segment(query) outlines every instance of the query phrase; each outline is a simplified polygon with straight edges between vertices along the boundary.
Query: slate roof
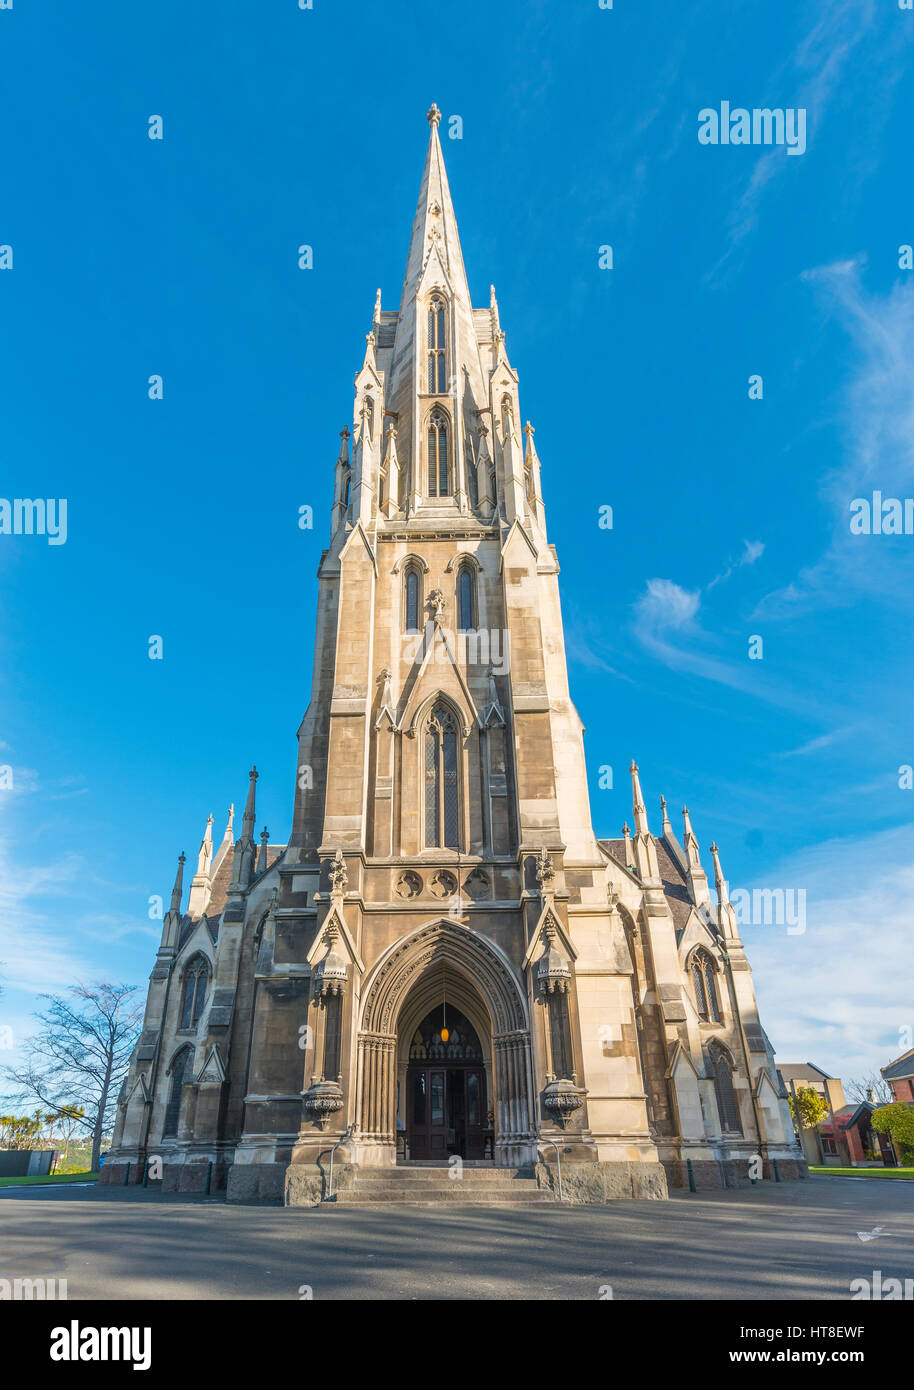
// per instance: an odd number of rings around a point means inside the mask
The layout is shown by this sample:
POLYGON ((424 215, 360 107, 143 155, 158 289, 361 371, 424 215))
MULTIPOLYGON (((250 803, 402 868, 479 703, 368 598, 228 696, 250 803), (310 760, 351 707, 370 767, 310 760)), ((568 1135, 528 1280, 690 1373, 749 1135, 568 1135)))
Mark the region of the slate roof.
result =
POLYGON ((619 864, 628 869, 625 858, 625 843, 624 839, 602 839, 597 842, 604 852, 610 854, 619 864))
POLYGON ((882 1076, 887 1080, 905 1079, 914 1077, 914 1047, 890 1063, 880 1069, 882 1076))
POLYGON ((662 838, 655 840, 660 875, 664 893, 670 907, 677 932, 682 932, 694 905, 691 898, 687 881, 678 863, 662 838))
POLYGON ((803 1064, 781 1064, 780 1069, 785 1081, 811 1081, 820 1082, 824 1080, 838 1080, 839 1078, 833 1077, 811 1063, 803 1064))
MULTIPOLYGON (((687 882, 677 861, 662 838, 655 838, 660 873, 664 894, 668 902, 677 932, 683 931, 693 905, 687 882)), ((626 868, 625 839, 600 839, 597 843, 601 849, 626 868)))

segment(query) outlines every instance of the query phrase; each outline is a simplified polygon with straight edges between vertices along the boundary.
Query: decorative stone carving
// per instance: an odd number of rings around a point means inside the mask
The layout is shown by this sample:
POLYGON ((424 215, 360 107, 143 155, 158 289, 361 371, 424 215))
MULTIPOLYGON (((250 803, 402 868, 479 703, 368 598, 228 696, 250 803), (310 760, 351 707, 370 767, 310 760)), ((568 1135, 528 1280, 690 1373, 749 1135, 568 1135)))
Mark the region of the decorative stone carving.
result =
POLYGON ((438 870, 431 880, 430 889, 433 895, 439 898, 449 897, 456 893, 458 886, 458 881, 454 873, 447 870, 438 870))
POLYGON ((332 894, 343 894, 348 884, 348 875, 341 849, 338 848, 331 863, 329 874, 332 894))
POLYGON ((400 874, 397 881, 396 892, 400 898, 408 900, 416 897, 421 893, 423 886, 423 881, 420 875, 410 869, 400 874))
POLYGON ((564 993, 568 991, 571 975, 569 961, 558 951, 556 930, 550 916, 547 920, 543 930, 544 951, 536 963, 536 978, 539 989, 543 994, 564 993))
POLYGON ((428 604, 431 610, 432 618, 435 623, 440 623, 446 604, 446 600, 442 590, 436 587, 429 593, 428 600, 428 604))
POLYGON ((486 897, 489 891, 489 877, 477 866, 467 877, 464 884, 464 890, 470 898, 475 900, 486 897))
POLYGON ((321 1128, 329 1117, 343 1108, 343 1096, 339 1083, 332 1081, 320 1080, 313 1083, 304 1096, 303 1102, 305 1110, 313 1121, 321 1128))
POLYGON ((562 1078, 548 1082, 543 1095, 543 1104, 546 1110, 552 1113, 560 1123, 564 1124, 570 1116, 582 1107, 583 1102, 581 1093, 573 1080, 562 1078))
POLYGON ((542 896, 552 890, 555 876, 554 862, 544 846, 540 851, 536 863, 536 877, 540 887, 540 892, 542 896))
POLYGON ((328 949, 327 953, 315 966, 313 978, 313 991, 315 999, 344 992, 347 978, 347 966, 345 961, 334 948, 339 935, 336 925, 332 923, 326 934, 328 949))

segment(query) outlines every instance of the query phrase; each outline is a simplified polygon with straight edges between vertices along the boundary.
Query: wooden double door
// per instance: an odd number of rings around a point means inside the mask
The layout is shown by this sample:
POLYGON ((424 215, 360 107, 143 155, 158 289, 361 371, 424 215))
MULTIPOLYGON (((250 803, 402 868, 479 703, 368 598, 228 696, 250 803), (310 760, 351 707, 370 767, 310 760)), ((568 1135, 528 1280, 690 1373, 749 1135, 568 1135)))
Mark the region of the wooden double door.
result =
POLYGON ((417 1160, 445 1160, 455 1153, 465 1159, 483 1159, 487 1114, 486 1075, 484 1067, 465 1063, 435 1062, 424 1060, 410 1062, 407 1075, 407 1131, 411 1158, 417 1160))

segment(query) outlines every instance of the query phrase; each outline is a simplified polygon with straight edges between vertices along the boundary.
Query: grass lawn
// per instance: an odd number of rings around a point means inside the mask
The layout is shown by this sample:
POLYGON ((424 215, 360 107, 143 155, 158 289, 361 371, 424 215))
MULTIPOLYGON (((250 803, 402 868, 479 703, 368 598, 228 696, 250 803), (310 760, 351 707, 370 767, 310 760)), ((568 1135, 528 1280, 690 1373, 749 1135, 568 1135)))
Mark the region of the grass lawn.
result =
POLYGON ((28 1185, 45 1185, 70 1182, 84 1182, 98 1180, 99 1172, 79 1172, 40 1176, 0 1177, 0 1187, 28 1185))
POLYGON ((914 1180, 914 1167, 875 1168, 840 1167, 832 1166, 809 1166, 810 1173, 821 1175, 846 1176, 889 1179, 894 1178, 914 1180))

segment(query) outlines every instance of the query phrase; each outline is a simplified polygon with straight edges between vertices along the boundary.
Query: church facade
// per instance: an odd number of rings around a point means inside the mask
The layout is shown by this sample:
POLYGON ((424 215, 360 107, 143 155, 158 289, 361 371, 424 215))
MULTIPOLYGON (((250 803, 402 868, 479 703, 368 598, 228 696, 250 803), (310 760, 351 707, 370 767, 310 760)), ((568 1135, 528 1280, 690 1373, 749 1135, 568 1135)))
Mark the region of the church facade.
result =
POLYGON ((633 823, 617 840, 597 840, 591 822, 581 722, 568 691, 556 551, 549 539, 533 426, 522 427, 518 377, 510 363, 493 288, 487 307, 472 307, 433 106, 430 137, 399 309, 383 309, 380 290, 335 471, 330 543, 321 560, 311 701, 299 730, 293 818, 287 845, 256 844, 256 768, 251 771, 239 838, 231 814, 218 850, 208 823, 185 907, 182 855, 149 987, 144 1024, 121 1095, 112 1149, 101 1174, 111 1184, 162 1175, 166 1190, 226 1190, 229 1199, 313 1204, 327 1197, 331 1149, 340 1192, 371 1169, 433 1165, 504 1168, 555 1192, 560 1158, 565 1200, 665 1197, 670 1186, 738 1184, 757 1174, 793 1178, 805 1171, 715 845, 713 897, 687 811, 678 837, 663 805, 659 833, 651 831, 637 767, 632 763, 633 823))

